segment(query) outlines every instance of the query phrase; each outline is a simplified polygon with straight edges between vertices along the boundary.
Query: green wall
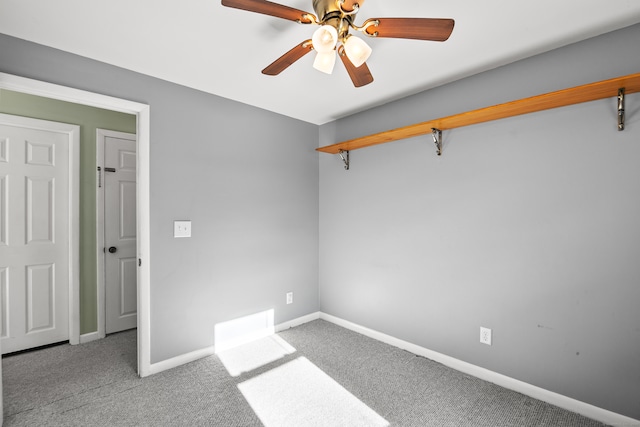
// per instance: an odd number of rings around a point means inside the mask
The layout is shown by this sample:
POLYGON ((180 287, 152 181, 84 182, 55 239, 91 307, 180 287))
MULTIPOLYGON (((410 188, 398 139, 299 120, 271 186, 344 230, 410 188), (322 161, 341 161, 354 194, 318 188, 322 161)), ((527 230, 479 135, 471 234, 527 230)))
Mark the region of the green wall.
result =
POLYGON ((80 126, 80 280, 80 333, 84 334, 97 331, 97 316, 96 243, 96 128, 132 133, 136 133, 136 116, 122 113, 5 90, 0 90, 0 113, 15 115, 73 124, 80 126))

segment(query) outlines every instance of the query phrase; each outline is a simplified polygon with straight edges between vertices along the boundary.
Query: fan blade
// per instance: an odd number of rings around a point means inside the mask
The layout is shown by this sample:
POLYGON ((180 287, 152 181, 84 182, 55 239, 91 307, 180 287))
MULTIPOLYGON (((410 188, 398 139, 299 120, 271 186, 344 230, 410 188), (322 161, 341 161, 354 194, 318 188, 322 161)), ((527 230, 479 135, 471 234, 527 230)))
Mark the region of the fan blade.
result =
POLYGON ((453 30, 455 21, 451 19, 423 18, 376 18, 365 21, 364 26, 368 35, 379 37, 399 38, 438 41, 446 41, 449 37, 453 30), (367 24, 378 21, 378 25, 369 25, 367 28, 367 24))
POLYGON ((279 74, 295 62, 311 51, 313 47, 311 40, 306 40, 293 48, 279 58, 263 70, 262 71, 263 74, 274 76, 279 74))
POLYGON ((338 48, 338 54, 342 61, 355 87, 362 87, 374 81, 373 77, 366 63, 364 63, 359 67, 355 67, 351 62, 347 56, 342 45, 338 48))
POLYGON ((315 16, 304 11, 264 0, 222 0, 222 5, 233 8, 264 14, 302 23, 309 24, 315 21, 315 16))
POLYGON ((357 4, 360 9, 366 0, 344 0, 344 2, 342 5, 342 9, 345 11, 350 12, 354 10, 354 5, 357 4))

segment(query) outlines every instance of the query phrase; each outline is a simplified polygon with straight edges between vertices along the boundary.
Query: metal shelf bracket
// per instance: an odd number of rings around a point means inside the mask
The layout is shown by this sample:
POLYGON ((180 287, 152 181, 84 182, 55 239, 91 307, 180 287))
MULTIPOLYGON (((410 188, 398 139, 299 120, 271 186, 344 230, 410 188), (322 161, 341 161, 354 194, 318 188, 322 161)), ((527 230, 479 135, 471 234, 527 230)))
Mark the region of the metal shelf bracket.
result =
POLYGON ((350 165, 349 150, 340 150, 338 154, 344 163, 344 168, 345 170, 349 170, 350 165), (345 152, 346 154, 346 159, 345 156, 345 152))
POLYGON ((625 88, 620 88, 618 91, 618 130, 620 131, 624 130, 625 122, 625 88))
POLYGON ((433 140, 437 148, 437 154, 439 157, 442 153, 442 131, 438 129, 434 128, 432 128, 432 134, 433 140))

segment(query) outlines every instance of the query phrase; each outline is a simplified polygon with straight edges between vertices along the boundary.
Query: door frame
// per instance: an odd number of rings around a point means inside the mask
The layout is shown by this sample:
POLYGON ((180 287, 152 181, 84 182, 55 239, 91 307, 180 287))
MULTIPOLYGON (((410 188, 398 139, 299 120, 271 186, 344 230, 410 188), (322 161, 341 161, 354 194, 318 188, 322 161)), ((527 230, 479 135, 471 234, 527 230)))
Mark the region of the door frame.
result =
MULTIPOLYGON (((137 256, 141 263, 137 270, 138 288, 137 311, 138 376, 145 377, 152 374, 150 348, 150 224, 150 106, 145 104, 54 84, 4 73, 0 73, 0 88, 95 107, 136 115, 137 137, 136 149, 137 153, 137 256)), ((79 305, 71 308, 74 312, 74 323, 73 327, 74 334, 73 339, 79 341, 79 305)))
POLYGON ((69 212, 67 220, 68 254, 68 275, 69 283, 67 303, 68 307, 68 334, 70 345, 79 344, 79 242, 80 238, 79 215, 80 167, 80 129, 78 125, 0 113, 0 122, 6 123, 10 126, 54 132, 66 136, 68 152, 68 165, 67 169, 68 177, 68 199, 67 208, 69 212))
POLYGON ((106 337, 106 298, 105 251, 104 253, 105 243, 104 239, 105 233, 105 219, 104 210, 105 206, 104 202, 105 192, 104 154, 105 150, 105 138, 110 137, 130 139, 133 135, 137 142, 137 137, 135 134, 98 128, 96 131, 96 165, 102 166, 102 171, 97 171, 98 175, 98 181, 102 179, 102 186, 98 185, 96 188, 96 257, 97 289, 97 338, 100 339, 106 337))

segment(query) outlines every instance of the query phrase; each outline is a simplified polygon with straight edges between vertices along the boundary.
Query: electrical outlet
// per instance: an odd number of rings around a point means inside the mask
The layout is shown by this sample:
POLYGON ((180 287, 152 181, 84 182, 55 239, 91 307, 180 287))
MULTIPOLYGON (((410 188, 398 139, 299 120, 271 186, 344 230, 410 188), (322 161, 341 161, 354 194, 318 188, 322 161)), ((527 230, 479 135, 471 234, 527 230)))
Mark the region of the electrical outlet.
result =
POLYGON ((488 328, 482 327, 480 327, 480 342, 484 344, 491 345, 492 345, 492 330, 488 328))
POLYGON ((174 237, 176 238, 191 237, 191 220, 180 220, 178 221, 174 221, 174 237))
POLYGON ((286 304, 292 304, 293 302, 293 292, 288 292, 286 295, 286 304))

